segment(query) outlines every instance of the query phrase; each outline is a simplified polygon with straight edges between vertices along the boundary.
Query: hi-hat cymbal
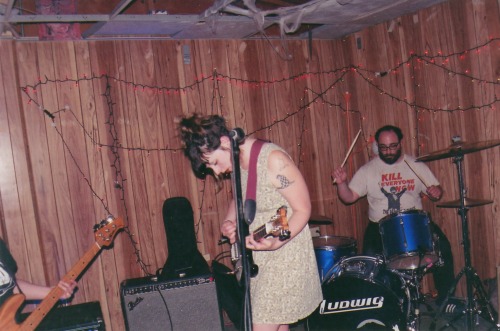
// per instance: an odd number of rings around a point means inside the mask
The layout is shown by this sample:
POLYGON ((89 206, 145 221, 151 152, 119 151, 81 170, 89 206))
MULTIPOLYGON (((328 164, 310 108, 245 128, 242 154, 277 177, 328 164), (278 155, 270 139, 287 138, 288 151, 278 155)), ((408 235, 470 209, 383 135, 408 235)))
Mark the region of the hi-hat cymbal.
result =
POLYGON ((500 140, 491 140, 485 141, 472 143, 468 143, 461 141, 454 143, 449 147, 445 149, 434 152, 417 158, 416 161, 430 161, 459 156, 470 153, 494 147, 500 145, 500 140))
POLYGON ((309 220, 308 223, 312 225, 328 225, 333 223, 331 219, 325 216, 319 215, 311 215, 309 220))
MULTIPOLYGON (((493 201, 489 200, 485 200, 469 198, 465 198, 464 201, 464 207, 468 207, 467 208, 480 206, 492 203, 493 201)), ((461 206, 461 201, 459 198, 458 200, 450 201, 437 204, 437 207, 446 208, 460 208, 461 206)))

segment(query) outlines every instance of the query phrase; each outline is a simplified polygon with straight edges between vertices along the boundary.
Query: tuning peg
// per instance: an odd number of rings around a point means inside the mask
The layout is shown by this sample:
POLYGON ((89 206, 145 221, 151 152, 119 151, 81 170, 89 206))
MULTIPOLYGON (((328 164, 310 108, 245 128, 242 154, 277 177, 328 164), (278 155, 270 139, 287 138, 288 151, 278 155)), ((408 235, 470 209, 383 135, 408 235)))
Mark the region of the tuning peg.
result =
POLYGON ((280 233, 279 238, 279 240, 282 241, 284 241, 290 238, 291 232, 288 230, 284 230, 280 233))

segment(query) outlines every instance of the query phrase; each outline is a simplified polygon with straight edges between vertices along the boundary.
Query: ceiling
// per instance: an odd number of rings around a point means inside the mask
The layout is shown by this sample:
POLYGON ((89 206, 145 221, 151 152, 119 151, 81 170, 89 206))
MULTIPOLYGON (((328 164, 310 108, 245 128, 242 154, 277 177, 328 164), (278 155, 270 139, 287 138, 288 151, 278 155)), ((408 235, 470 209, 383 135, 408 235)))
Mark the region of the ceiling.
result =
POLYGON ((87 39, 91 40, 108 39, 251 39, 276 38, 301 39, 337 39, 369 27, 431 6, 448 0, 252 0, 104 0, 0 0, 0 29, 3 38, 46 40, 63 39, 87 39))

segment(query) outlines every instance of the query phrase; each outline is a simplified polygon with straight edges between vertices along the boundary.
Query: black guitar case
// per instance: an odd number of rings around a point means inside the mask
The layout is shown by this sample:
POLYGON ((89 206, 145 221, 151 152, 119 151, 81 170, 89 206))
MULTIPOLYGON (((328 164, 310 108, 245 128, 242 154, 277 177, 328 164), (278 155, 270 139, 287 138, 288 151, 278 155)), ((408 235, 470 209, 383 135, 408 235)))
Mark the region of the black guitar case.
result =
POLYGON ((210 274, 210 269, 207 262, 199 251, 198 252, 196 237, 194 229, 194 217, 192 208, 188 199, 184 197, 175 197, 165 200, 162 210, 165 230, 167 238, 168 256, 163 268, 157 271, 158 280, 169 280, 187 277, 210 274))

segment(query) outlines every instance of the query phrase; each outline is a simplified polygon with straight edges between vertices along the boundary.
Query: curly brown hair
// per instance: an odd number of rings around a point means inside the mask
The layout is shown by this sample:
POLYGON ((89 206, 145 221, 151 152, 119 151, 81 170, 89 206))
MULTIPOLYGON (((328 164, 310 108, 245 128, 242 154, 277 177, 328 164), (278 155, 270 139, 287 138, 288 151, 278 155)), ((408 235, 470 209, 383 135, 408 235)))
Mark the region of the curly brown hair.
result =
POLYGON ((203 116, 199 114, 194 114, 191 116, 182 118, 177 120, 183 145, 184 154, 191 162, 192 169, 197 177, 201 178, 205 178, 209 169, 206 166, 206 160, 203 154, 212 152, 218 149, 221 144, 221 136, 229 136, 229 131, 226 125, 226 121, 222 116, 216 115, 211 115, 203 116))

